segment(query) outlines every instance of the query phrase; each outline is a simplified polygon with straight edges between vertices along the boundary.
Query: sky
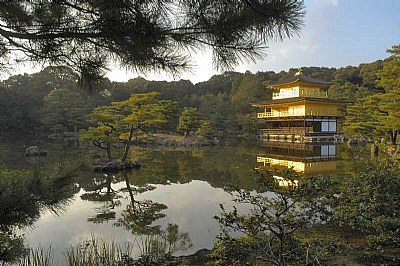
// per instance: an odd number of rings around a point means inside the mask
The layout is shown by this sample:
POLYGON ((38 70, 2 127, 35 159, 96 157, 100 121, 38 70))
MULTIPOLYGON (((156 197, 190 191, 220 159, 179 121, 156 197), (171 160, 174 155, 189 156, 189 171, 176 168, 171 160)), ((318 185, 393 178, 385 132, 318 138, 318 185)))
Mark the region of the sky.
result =
MULTIPOLYGON (((305 0, 306 14, 301 32, 297 35, 280 42, 270 42, 264 58, 254 63, 242 63, 233 70, 240 72, 250 71, 254 73, 260 71, 273 71, 277 72, 291 68, 314 66, 335 67, 344 67, 350 65, 357 66, 362 63, 367 63, 388 57, 386 49, 396 44, 400 44, 400 18, 399 14, 400 6, 400 0, 305 0)), ((210 52, 193 54, 195 68, 189 73, 185 73, 178 77, 173 77, 167 73, 161 73, 144 75, 120 69, 116 66, 113 66, 107 76, 111 81, 125 81, 140 76, 150 80, 172 80, 187 79, 195 83, 208 80, 211 76, 222 73, 216 71, 212 65, 210 52)), ((33 69, 28 66, 24 66, 19 69, 19 73, 28 72, 35 72, 39 69, 33 69)))

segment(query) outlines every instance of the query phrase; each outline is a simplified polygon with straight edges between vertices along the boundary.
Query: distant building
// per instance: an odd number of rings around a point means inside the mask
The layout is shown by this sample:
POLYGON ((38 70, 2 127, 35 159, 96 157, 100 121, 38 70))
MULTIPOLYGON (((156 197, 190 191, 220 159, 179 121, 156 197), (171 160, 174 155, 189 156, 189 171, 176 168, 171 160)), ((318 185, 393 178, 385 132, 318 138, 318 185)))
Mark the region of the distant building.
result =
POLYGON ((326 88, 332 83, 302 75, 301 68, 296 75, 288 79, 273 83, 267 84, 266 87, 273 89, 273 95, 271 100, 256 103, 252 103, 252 105, 263 109, 263 112, 257 113, 257 117, 260 121, 260 128, 259 132, 262 137, 269 140, 282 140, 310 142, 321 140, 330 140, 340 133, 337 128, 337 121, 340 116, 338 112, 338 107, 349 103, 343 101, 328 99, 326 88))

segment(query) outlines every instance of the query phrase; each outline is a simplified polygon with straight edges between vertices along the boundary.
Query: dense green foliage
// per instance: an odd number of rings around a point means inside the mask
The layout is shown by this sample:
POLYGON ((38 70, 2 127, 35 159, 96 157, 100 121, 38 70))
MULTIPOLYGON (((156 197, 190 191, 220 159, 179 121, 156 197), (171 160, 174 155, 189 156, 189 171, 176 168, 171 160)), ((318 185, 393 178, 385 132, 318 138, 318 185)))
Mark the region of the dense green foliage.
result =
POLYGON ((361 231, 366 237, 368 245, 367 251, 364 255, 366 260, 370 257, 376 261, 381 260, 392 265, 400 263, 400 258, 399 254, 400 246, 400 234, 399 230, 400 224, 400 197, 398 192, 400 189, 400 164, 392 160, 383 160, 372 162, 363 162, 358 165, 360 173, 341 184, 340 194, 337 206, 334 209, 334 217, 340 224, 350 226, 355 229, 361 231))
POLYGON ((257 188, 257 193, 242 189, 236 189, 232 194, 236 203, 232 211, 228 211, 221 205, 222 211, 221 215, 216 217, 223 229, 212 255, 215 265, 244 265, 249 263, 253 265, 317 265, 321 263, 325 265, 330 264, 335 257, 340 252, 333 238, 321 235, 318 240, 311 237, 302 237, 301 231, 325 221, 328 208, 329 189, 333 186, 333 181, 328 178, 312 178, 307 180, 303 179, 297 184, 294 180, 299 180, 300 176, 291 171, 275 172, 267 171, 256 176, 257 188), (281 186, 275 174, 286 177, 288 186, 281 186), (251 206, 250 212, 242 212, 238 210, 243 203, 251 206), (245 236, 238 237, 231 232, 239 232, 245 236))
POLYGON ((44 97, 44 104, 43 109, 42 122, 45 126, 49 128, 55 132, 74 131, 76 132, 78 128, 84 123, 84 115, 87 113, 85 103, 80 94, 76 92, 71 91, 67 89, 60 88, 52 91, 44 97))
POLYGON ((0 264, 5 263, 14 262, 21 256, 27 252, 27 248, 24 244, 24 236, 20 233, 19 228, 32 225, 40 216, 43 209, 47 209, 51 211, 55 214, 62 212, 68 203, 68 199, 76 192, 74 185, 69 176, 57 171, 47 176, 41 176, 45 173, 41 171, 33 171, 15 170, 0 166, 0 200, 1 204, 0 211, 0 264))
POLYGON ((353 261, 369 265, 398 265, 400 261, 400 244, 399 225, 400 205, 398 193, 400 187, 399 162, 381 159, 380 161, 362 161, 357 166, 358 172, 348 179, 337 182, 333 177, 320 177, 304 178, 287 171, 278 175, 287 179, 289 186, 280 187, 274 172, 269 171, 257 177, 258 183, 257 192, 237 188, 232 194, 236 203, 234 210, 227 210, 222 206, 222 214, 216 218, 222 227, 222 231, 210 257, 213 265, 336 265, 353 261), (350 237, 359 238, 358 243, 340 235, 342 230, 352 233, 350 237), (250 211, 239 211, 242 204, 251 205, 250 211), (330 233, 330 227, 335 228, 335 236, 330 233), (293 180, 298 180, 298 185, 293 184, 293 180))
POLYGON ((211 125, 210 121, 206 120, 202 120, 204 121, 201 121, 199 126, 196 131, 196 135, 197 134, 208 139, 212 138, 215 134, 215 133, 211 125))
POLYGON ((397 137, 400 130, 400 78, 400 48, 398 44, 387 51, 393 55, 383 62, 381 69, 376 70, 375 75, 378 77, 375 81, 376 86, 382 90, 378 93, 370 94, 363 93, 364 97, 358 98, 356 104, 349 108, 345 123, 345 130, 351 134, 357 134, 364 138, 376 139, 387 138, 394 146, 397 142, 397 137))

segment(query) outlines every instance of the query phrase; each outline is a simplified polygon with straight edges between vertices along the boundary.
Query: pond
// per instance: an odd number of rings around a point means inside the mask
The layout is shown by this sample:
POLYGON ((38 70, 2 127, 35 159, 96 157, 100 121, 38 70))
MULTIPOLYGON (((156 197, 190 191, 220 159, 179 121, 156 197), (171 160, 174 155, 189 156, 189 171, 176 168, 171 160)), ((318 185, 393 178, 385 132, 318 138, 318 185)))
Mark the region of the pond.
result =
MULTIPOLYGON (((336 176, 350 174, 352 170, 352 158, 359 156, 364 150, 360 147, 338 146, 334 144, 269 143, 246 140, 231 139, 216 147, 196 148, 144 147, 134 147, 131 152, 131 156, 140 160, 143 166, 138 170, 112 174, 95 173, 86 167, 97 152, 84 145, 73 142, 62 142, 32 139, 19 142, 2 142, 0 146, 0 165, 3 169, 19 169, 18 175, 30 176, 14 185, 17 190, 11 193, 16 198, 8 197, 3 190, 0 222, 1 228, 18 228, 17 235, 24 235, 23 243, 31 248, 52 246, 56 262, 61 262, 64 258, 63 253, 72 245, 80 244, 94 236, 123 245, 135 246, 135 255, 140 255, 143 250, 146 237, 157 231, 161 232, 166 229, 168 224, 175 224, 179 226, 179 232, 188 234, 193 245, 188 249, 176 251, 175 255, 190 255, 203 248, 211 249, 220 230, 218 223, 213 217, 221 212, 220 203, 230 209, 234 204, 228 190, 233 186, 251 190, 257 189, 254 179, 255 169, 260 170, 271 168, 282 169, 291 168, 302 175, 311 175, 320 174, 336 176), (48 156, 38 158, 24 157, 24 147, 34 143, 48 150, 48 156)), ((284 177, 276 176, 281 182, 285 185, 284 177)))

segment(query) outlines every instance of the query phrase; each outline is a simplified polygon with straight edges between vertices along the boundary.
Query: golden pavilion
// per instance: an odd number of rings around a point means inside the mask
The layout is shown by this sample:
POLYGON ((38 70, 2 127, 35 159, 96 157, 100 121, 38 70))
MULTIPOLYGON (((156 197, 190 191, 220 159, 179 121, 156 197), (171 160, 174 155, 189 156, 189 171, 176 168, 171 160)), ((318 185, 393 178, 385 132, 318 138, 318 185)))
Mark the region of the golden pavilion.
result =
POLYGON ((340 117, 338 111, 338 107, 349 103, 328 98, 327 87, 333 83, 309 77, 303 75, 301 69, 296 75, 287 79, 265 85, 273 90, 273 95, 271 100, 251 104, 264 110, 256 114, 259 120, 260 128, 259 133, 264 139, 271 140, 279 140, 302 141, 332 140, 336 136, 341 134, 338 130, 337 122, 340 117))

